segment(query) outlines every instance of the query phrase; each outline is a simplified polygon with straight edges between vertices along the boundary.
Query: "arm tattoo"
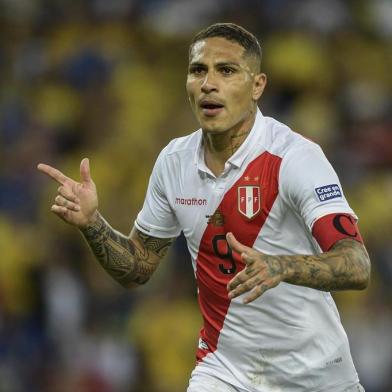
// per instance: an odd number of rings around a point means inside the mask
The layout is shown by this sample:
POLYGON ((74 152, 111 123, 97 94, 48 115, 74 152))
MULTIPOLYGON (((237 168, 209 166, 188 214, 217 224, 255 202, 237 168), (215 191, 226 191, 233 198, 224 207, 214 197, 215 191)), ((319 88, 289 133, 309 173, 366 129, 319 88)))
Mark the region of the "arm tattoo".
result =
POLYGON ((355 240, 347 239, 343 239, 335 244, 330 251, 318 255, 286 256, 279 257, 286 270, 285 272, 288 277, 285 282, 300 285, 326 291, 353 289, 363 289, 367 286, 370 274, 370 262, 369 257, 364 246, 355 240))
POLYGON ((148 250, 152 251, 160 257, 164 257, 173 241, 173 239, 164 239, 153 237, 150 236, 139 231, 138 232, 138 236, 148 250))
POLYGON ((163 239, 152 237, 138 231, 137 234, 143 246, 138 245, 129 238, 116 231, 105 221, 101 215, 98 215, 97 221, 81 230, 89 245, 93 253, 104 269, 117 281, 121 284, 126 287, 133 283, 140 284, 146 283, 157 267, 159 259, 165 256, 173 240, 172 238, 168 239, 163 239))

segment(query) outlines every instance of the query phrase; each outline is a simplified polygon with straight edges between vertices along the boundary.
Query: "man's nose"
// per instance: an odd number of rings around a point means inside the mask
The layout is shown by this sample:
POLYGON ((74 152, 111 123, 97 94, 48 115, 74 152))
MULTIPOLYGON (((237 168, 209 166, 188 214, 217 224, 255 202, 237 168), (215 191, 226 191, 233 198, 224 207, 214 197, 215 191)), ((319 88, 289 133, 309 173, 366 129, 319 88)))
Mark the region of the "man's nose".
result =
POLYGON ((218 91, 218 88, 216 80, 213 74, 209 72, 207 73, 206 73, 205 77, 201 86, 201 89, 203 93, 209 93, 213 91, 218 91))

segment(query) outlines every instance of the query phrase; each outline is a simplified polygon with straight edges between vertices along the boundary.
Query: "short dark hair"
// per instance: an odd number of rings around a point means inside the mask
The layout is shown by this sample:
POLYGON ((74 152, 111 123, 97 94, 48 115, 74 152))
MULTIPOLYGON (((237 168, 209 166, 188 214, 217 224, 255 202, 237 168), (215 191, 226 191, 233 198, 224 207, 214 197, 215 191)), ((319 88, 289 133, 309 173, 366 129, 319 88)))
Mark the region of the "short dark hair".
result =
POLYGON ((261 64, 262 53, 262 49, 260 44, 257 38, 251 33, 244 28, 240 26, 233 23, 215 23, 197 33, 192 40, 190 45, 189 52, 189 56, 195 43, 199 41, 203 40, 207 38, 217 37, 221 37, 226 39, 237 43, 242 46, 245 50, 245 55, 254 56, 261 64))

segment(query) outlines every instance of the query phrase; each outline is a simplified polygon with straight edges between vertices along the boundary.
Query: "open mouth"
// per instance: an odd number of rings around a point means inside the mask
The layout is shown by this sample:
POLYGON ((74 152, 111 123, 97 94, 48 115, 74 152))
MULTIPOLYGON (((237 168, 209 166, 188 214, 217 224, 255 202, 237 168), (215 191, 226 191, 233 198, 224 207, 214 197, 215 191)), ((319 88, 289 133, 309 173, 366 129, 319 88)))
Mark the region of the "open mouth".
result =
POLYGON ((204 114, 208 116, 213 116, 217 114, 223 109, 224 105, 219 103, 215 102, 202 101, 200 105, 204 114))

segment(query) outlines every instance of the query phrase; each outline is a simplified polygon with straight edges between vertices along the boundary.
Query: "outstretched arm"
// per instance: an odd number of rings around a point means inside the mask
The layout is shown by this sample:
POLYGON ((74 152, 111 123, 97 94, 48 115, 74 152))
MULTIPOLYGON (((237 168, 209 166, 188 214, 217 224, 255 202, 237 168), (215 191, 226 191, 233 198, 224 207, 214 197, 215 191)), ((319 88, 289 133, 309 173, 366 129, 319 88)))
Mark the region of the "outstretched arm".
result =
POLYGON ((98 214, 96 221, 81 230, 89 245, 97 259, 105 270, 117 281, 126 288, 134 287, 146 283, 149 279, 157 267, 160 261, 166 254, 174 239, 162 239, 149 236, 138 230, 134 227, 129 238, 115 230, 98 214))
POLYGON ((339 241, 327 252, 317 255, 297 255, 281 256, 267 255, 245 246, 238 242, 230 232, 226 237, 231 248, 241 254, 241 258, 247 266, 229 282, 228 287, 230 299, 236 297, 243 293, 250 291, 249 295, 244 299, 244 303, 249 303, 261 295, 267 290, 276 286, 282 281, 293 284, 327 291, 355 289, 359 290, 367 287, 370 275, 370 261, 364 245, 352 239, 344 239, 339 241))
POLYGON ((330 251, 316 256, 287 256, 283 257, 286 268, 286 282, 298 285, 310 287, 325 291, 344 290, 352 289, 359 290, 366 288, 370 277, 370 262, 368 254, 363 244, 352 239, 342 239, 333 246, 330 251))
POLYGON ((113 229, 98 212, 98 198, 96 188, 90 174, 89 160, 85 157, 80 164, 80 171, 81 181, 78 182, 68 177, 58 170, 46 164, 39 164, 38 169, 59 183, 58 193, 52 206, 51 211, 66 222, 78 228, 82 232, 95 256, 106 271, 117 281, 125 287, 132 287, 146 283, 167 251, 173 239, 161 239, 146 235, 134 228, 128 237, 113 229))

